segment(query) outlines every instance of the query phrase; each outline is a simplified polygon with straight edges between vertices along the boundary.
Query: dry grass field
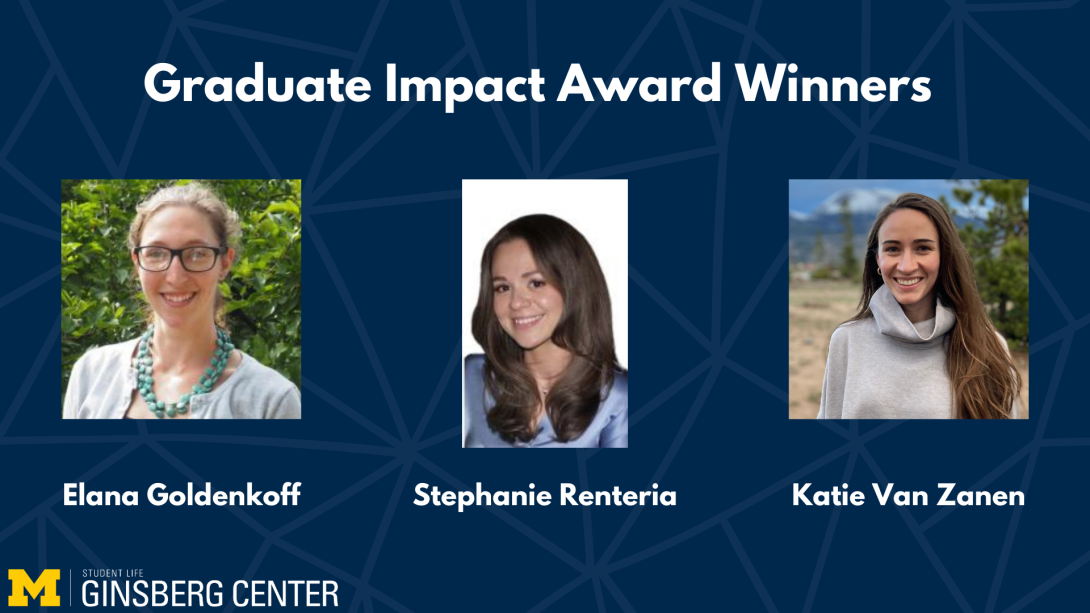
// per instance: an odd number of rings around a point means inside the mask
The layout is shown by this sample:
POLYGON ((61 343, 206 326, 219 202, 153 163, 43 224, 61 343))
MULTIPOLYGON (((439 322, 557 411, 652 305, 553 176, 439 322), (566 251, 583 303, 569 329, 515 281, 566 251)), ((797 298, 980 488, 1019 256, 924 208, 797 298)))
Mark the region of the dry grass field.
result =
MULTIPOLYGON (((814 419, 818 412, 830 337, 837 326, 854 315, 860 296, 860 287, 857 282, 829 281, 792 282, 789 289, 789 410, 791 419, 814 419)), ((1023 386, 1021 394, 1023 407, 1028 409, 1028 353, 1014 351, 1013 358, 1022 378, 1023 386)))

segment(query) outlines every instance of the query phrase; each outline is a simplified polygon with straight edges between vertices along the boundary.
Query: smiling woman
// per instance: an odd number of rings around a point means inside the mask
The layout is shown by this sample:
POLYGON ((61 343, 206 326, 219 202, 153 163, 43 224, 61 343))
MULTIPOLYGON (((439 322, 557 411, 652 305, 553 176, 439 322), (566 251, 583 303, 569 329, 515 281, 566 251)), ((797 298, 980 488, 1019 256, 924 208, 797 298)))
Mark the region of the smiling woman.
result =
POLYGON ((615 353, 611 304, 606 281, 594 252, 582 234, 562 219, 541 214, 522 217, 507 224, 487 243, 481 260, 479 297, 472 318, 472 334, 485 353, 466 357, 466 447, 628 447, 628 396, 627 373, 619 364, 615 353))
POLYGON ((129 231, 129 256, 147 304, 147 330, 138 338, 89 350, 74 364, 64 402, 64 418, 300 418, 300 393, 293 383, 235 347, 226 329, 220 283, 226 279, 235 261, 241 233, 238 216, 210 190, 196 183, 159 189, 139 205, 129 231))
POLYGON ((972 261, 945 206, 926 196, 906 192, 880 211, 868 236, 860 311, 832 333, 818 418, 844 419, 873 418, 895 419, 918 418, 1019 418, 1022 409, 1018 397, 1022 382, 1003 340, 990 321, 977 289, 972 261))

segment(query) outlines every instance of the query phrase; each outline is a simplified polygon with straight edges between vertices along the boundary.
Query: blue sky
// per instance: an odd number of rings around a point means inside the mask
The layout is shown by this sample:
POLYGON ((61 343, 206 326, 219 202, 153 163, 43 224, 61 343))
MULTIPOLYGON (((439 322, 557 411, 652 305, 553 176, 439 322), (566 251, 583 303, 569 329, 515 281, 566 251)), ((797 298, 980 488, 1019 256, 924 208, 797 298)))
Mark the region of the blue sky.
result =
MULTIPOLYGON (((959 185, 957 181, 934 179, 843 179, 839 180, 789 180, 789 210, 805 213, 809 213, 828 197, 840 190, 851 188, 887 188, 901 193, 908 192, 920 193, 936 199, 941 195, 945 195, 950 203, 957 209, 959 203, 953 196, 952 189, 959 185)), ((971 184, 967 180, 959 184, 968 189, 971 184)), ((1029 209, 1028 194, 1023 206, 1029 209)), ((990 208, 990 200, 985 207, 990 208)))
POLYGON ((936 199, 943 193, 951 203, 956 202, 951 191, 957 184, 948 180, 860 179, 851 180, 790 180, 789 185, 789 209, 797 212, 808 213, 828 197, 840 190, 856 187, 861 188, 887 188, 901 193, 908 192, 920 193, 936 199))

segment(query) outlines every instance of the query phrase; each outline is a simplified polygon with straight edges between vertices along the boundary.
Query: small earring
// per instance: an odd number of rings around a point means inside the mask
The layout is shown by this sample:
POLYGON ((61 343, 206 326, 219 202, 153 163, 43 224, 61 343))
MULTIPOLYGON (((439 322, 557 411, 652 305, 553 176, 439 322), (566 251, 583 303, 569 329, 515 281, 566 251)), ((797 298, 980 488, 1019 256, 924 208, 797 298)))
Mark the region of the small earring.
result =
POLYGON ((882 275, 881 271, 880 266, 877 270, 880 277, 882 275))

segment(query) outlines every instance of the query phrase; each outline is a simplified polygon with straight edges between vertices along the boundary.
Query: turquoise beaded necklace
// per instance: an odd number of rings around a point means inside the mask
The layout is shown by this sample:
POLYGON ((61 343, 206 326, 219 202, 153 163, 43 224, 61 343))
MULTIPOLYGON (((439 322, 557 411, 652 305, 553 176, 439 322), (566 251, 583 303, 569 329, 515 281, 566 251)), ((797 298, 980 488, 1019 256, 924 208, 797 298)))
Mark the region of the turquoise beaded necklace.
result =
POLYGON ((206 368, 198 383, 193 386, 190 393, 184 394, 175 403, 168 403, 157 398, 153 390, 153 360, 149 352, 153 337, 154 328, 150 328, 140 337, 136 361, 136 369, 138 390, 150 410, 160 419, 165 416, 171 418, 188 412, 193 397, 210 392, 224 371, 234 346, 226 332, 216 327, 216 346, 210 367, 206 368))

